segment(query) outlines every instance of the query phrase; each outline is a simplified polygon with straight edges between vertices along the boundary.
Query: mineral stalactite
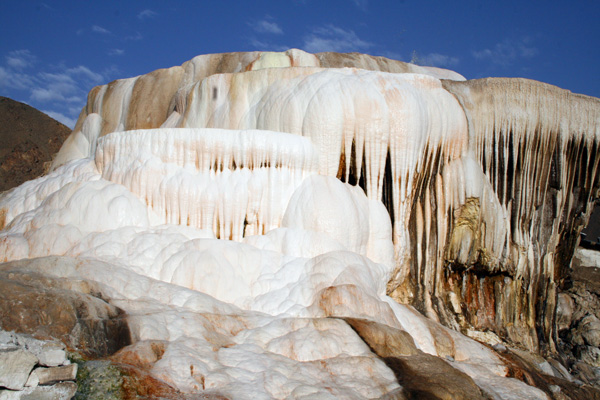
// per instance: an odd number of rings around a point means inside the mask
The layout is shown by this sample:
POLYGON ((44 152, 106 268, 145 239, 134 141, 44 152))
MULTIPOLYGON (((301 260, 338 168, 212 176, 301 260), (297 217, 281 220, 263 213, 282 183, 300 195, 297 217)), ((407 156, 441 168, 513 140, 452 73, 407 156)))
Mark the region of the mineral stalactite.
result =
MULTIPOLYGON (((574 94, 547 84, 523 79, 490 78, 464 82, 443 81, 444 87, 456 96, 465 111, 469 125, 469 148, 490 185, 489 195, 478 197, 479 204, 466 211, 464 204, 455 215, 444 262, 451 264, 438 278, 444 283, 438 287, 415 274, 415 286, 432 288, 427 293, 437 298, 437 312, 444 315, 448 324, 457 318, 444 310, 450 310, 450 300, 441 288, 449 289, 461 299, 466 309, 462 311, 472 325, 497 331, 530 348, 554 351, 556 341, 555 318, 557 290, 566 277, 579 236, 593 209, 594 199, 599 197, 600 183, 600 101, 595 98, 574 94), (469 258, 460 255, 464 247, 468 248, 469 258), (463 214, 469 211, 470 215, 464 219, 463 214)), ((432 254, 425 263, 435 260, 436 255, 432 254)))
POLYGON ((258 52, 204 55, 175 67, 93 88, 74 130, 54 160, 52 173, 0 195, 0 258, 7 270, 22 268, 54 278, 87 279, 104 288, 103 297, 128 314, 134 351, 155 340, 166 346, 161 359, 153 361, 150 372, 183 391, 254 397, 375 398, 402 390, 388 366, 409 365, 412 356, 436 365, 428 355, 442 357, 471 388, 469 393, 496 398, 544 398, 545 393, 507 376, 509 369, 494 352, 458 332, 477 337, 490 335, 547 355, 556 352, 556 308, 558 291, 566 278, 577 240, 600 193, 600 100, 525 79, 487 79, 468 81, 454 72, 359 54, 309 53, 293 49, 283 53, 258 52))

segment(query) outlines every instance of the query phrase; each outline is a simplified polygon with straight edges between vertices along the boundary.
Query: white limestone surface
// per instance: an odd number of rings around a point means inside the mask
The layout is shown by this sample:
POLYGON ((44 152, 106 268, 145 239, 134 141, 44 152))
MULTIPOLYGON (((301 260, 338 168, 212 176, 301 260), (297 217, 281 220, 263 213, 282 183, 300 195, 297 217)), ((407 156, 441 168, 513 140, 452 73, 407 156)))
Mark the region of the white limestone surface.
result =
MULTIPOLYGON (((478 367, 463 369, 478 382, 492 375, 504 380, 506 369, 493 351, 420 315, 410 307, 396 303, 386 295, 386 285, 408 247, 406 229, 413 184, 434 169, 430 159, 440 157, 453 164, 446 179, 463 179, 449 197, 464 201, 466 194, 485 198, 489 191, 482 175, 469 169, 465 118, 455 98, 443 90, 438 79, 423 75, 397 75, 349 69, 331 71, 306 67, 210 76, 190 90, 189 112, 180 116, 192 128, 165 128, 111 133, 99 139, 85 131, 99 129, 93 113, 88 114, 77 146, 95 153, 91 157, 66 163, 49 174, 0 195, 0 260, 38 259, 21 262, 23 267, 64 279, 88 279, 99 283, 112 303, 126 311, 135 341, 157 340, 166 343, 164 355, 152 365, 151 372, 186 393, 220 393, 235 398, 377 398, 399 387, 393 373, 340 317, 364 318, 410 332, 420 350, 478 367), (383 179, 388 151, 390 153, 395 229, 383 203, 383 179), (337 175, 349 181, 352 170, 360 176, 364 154, 367 191, 338 180, 337 175), (213 85, 228 96, 213 99, 213 85)), ((491 199, 485 204, 489 213, 497 209, 491 199)), ((492 244, 501 239, 500 234, 487 238, 492 244)), ((104 90, 118 90, 126 81, 104 90)))

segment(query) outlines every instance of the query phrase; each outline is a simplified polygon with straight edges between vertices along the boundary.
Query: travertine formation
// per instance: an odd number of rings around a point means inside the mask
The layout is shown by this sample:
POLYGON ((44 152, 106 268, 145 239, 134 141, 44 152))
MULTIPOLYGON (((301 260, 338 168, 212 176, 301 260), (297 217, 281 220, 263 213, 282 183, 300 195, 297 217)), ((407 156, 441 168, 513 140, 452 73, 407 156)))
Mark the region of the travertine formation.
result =
POLYGON ((103 295, 128 313, 134 352, 146 353, 144 343, 161 343, 163 351, 143 362, 154 375, 185 392, 197 392, 234 397, 274 398, 375 398, 421 390, 421 386, 404 386, 391 371, 407 370, 410 360, 423 364, 419 374, 448 365, 465 384, 472 398, 544 398, 545 393, 511 377, 501 356, 456 331, 494 342, 501 338, 536 351, 555 352, 557 290, 566 274, 576 243, 599 189, 600 101, 533 81, 510 79, 466 80, 456 73, 357 54, 309 54, 292 49, 284 53, 253 52, 200 56, 180 66, 94 88, 73 132, 54 161, 53 173, 0 195, 0 251, 5 261, 43 257, 33 261, 19 261, 20 268, 57 278, 90 280, 102 286, 103 295), (381 345, 381 337, 403 336, 400 354, 381 345), (378 356, 395 358, 383 363, 378 356))

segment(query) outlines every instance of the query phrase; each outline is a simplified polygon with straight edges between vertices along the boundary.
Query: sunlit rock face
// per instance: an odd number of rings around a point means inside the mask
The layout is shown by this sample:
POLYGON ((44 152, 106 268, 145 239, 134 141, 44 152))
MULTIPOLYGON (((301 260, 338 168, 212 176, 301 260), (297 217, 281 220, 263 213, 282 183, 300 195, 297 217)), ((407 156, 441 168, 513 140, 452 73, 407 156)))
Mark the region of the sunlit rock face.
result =
MULTIPOLYGON (((453 209, 448 241, 445 246, 445 262, 450 264, 440 285, 419 272, 419 267, 413 263, 413 287, 423 288, 418 295, 420 301, 426 303, 429 296, 440 301, 434 308, 445 324, 456 326, 460 324, 459 312, 475 327, 493 330, 529 348, 554 352, 556 343, 555 315, 557 292, 567 276, 580 233, 587 223, 593 208, 593 201, 600 196, 600 103, 598 99, 572 93, 547 84, 523 79, 490 78, 463 82, 443 81, 444 88, 456 96, 464 110, 469 124, 469 147, 478 165, 486 186, 486 193, 479 196, 468 195, 465 203, 453 209), (448 306, 456 294, 462 309, 454 310, 448 306)), ((421 268, 440 257, 428 247, 421 268)))
POLYGON ((358 54, 310 54, 294 49, 284 53, 253 52, 199 56, 179 66, 93 88, 73 132, 57 156, 51 173, 0 195, 0 261, 40 258, 1 265, 3 269, 19 268, 57 278, 93 281, 114 306, 127 312, 133 344, 128 351, 143 354, 145 346, 160 342, 165 351, 144 364, 153 375, 188 393, 204 392, 238 398, 375 398, 392 393, 410 394, 380 357, 416 357, 414 362, 431 362, 419 352, 441 357, 484 398, 545 398, 545 393, 507 376, 508 369, 494 352, 457 332, 462 331, 481 338, 486 330, 532 349, 554 350, 556 294, 599 186, 600 105, 597 99, 579 96, 551 86, 524 80, 466 80, 453 72, 358 54), (410 352, 387 349, 378 341, 399 334, 410 352))

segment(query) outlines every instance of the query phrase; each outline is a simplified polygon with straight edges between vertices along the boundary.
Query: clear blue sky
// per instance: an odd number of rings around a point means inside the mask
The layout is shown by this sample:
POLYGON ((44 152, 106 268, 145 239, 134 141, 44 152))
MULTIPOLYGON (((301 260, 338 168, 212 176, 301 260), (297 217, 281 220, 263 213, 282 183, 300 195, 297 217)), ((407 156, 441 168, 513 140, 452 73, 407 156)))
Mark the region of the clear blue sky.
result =
POLYGON ((278 51, 297 47, 310 52, 330 51, 360 52, 408 61, 415 57, 422 64, 450 68, 470 79, 492 76, 518 76, 544 81, 575 92, 600 97, 600 0, 557 1, 553 0, 443 0, 357 0, 131 1, 54 1, 0 0, 0 94, 29 104, 46 112, 72 127, 85 101, 87 92, 96 85, 180 64, 199 54, 257 50, 278 51))

